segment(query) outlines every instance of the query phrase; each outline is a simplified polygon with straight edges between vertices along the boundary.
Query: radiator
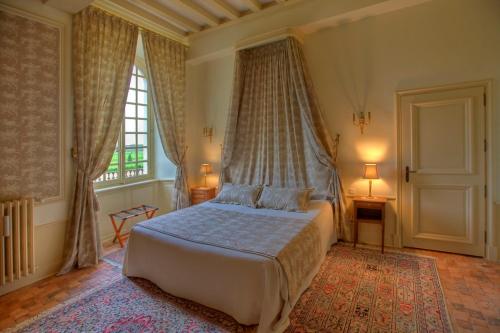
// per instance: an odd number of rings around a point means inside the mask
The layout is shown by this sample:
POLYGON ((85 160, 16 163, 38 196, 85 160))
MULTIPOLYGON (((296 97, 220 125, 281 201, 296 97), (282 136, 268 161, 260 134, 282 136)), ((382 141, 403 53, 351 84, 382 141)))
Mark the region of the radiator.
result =
POLYGON ((33 217, 34 199, 22 199, 10 201, 0 203, 0 286, 13 281, 17 280, 34 272, 34 226, 33 217))

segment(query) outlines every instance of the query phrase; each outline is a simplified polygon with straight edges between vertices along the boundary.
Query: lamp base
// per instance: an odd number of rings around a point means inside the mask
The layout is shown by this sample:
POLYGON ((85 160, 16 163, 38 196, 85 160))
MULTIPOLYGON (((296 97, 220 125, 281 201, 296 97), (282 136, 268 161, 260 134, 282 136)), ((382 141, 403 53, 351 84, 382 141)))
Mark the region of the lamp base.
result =
POLYGON ((369 183, 369 191, 368 195, 364 196, 362 196, 363 199, 370 200, 376 200, 381 199, 380 197, 372 195, 372 181, 370 178, 369 183))

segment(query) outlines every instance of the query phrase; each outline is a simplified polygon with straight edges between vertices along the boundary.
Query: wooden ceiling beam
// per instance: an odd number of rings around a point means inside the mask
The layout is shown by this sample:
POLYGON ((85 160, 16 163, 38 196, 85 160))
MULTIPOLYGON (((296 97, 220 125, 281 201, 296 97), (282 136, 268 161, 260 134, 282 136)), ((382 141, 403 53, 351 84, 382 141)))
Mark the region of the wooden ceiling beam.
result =
POLYGON ((158 13, 165 20, 177 25, 183 29, 188 31, 195 32, 201 31, 201 27, 195 22, 183 16, 172 10, 153 0, 135 0, 136 5, 144 9, 149 8, 158 13))
POLYGON ((178 35, 183 36, 187 35, 186 31, 183 30, 174 25, 143 9, 131 3, 126 0, 106 0, 126 10, 133 15, 141 17, 153 23, 163 27, 165 29, 169 30, 178 35))
POLYGON ((211 13, 204 8, 195 3, 191 0, 173 0, 178 4, 180 4, 193 13, 199 16, 206 21, 208 25, 212 27, 217 26, 221 23, 221 20, 216 16, 211 13))
POLYGON ((225 16, 231 19, 236 19, 240 17, 241 17, 241 13, 236 9, 227 3, 222 0, 208 0, 206 1, 212 4, 212 5, 223 12, 225 16))
POLYGON ((243 1, 247 4, 251 11, 256 12, 260 11, 262 8, 262 4, 257 0, 245 0, 243 1))

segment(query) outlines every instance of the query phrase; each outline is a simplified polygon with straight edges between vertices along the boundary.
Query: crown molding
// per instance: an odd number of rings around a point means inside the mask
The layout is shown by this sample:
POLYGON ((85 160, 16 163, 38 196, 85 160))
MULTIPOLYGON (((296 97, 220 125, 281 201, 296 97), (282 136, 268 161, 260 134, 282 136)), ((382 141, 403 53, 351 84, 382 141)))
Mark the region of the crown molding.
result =
POLYGON ((171 28, 159 23, 152 20, 148 19, 142 15, 132 10, 123 7, 110 0, 95 0, 92 5, 130 22, 140 27, 141 28, 149 30, 188 46, 189 42, 186 34, 175 31, 171 28))

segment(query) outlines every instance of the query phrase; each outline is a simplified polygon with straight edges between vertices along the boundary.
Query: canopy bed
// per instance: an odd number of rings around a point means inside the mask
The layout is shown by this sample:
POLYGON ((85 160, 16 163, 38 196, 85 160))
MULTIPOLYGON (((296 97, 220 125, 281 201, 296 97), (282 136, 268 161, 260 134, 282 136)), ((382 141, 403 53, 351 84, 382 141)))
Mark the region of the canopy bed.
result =
POLYGON ((258 332, 282 332, 288 325, 288 316, 297 300, 316 274, 329 248, 343 234, 342 217, 344 209, 341 186, 335 165, 337 140, 333 140, 326 129, 306 67, 300 44, 293 36, 272 43, 238 51, 236 61, 233 95, 229 112, 222 158, 221 191, 215 201, 176 211, 138 224, 132 229, 124 264, 124 275, 149 279, 164 290, 176 296, 186 298, 227 313, 244 325, 259 324, 258 332), (297 205, 283 205, 283 197, 289 197, 290 192, 312 197, 310 203, 299 209, 297 205))

